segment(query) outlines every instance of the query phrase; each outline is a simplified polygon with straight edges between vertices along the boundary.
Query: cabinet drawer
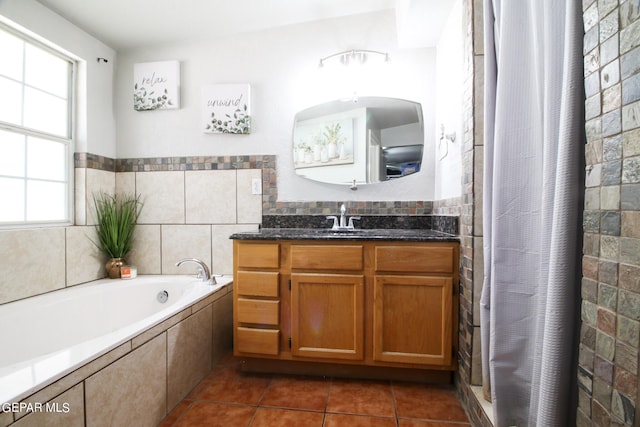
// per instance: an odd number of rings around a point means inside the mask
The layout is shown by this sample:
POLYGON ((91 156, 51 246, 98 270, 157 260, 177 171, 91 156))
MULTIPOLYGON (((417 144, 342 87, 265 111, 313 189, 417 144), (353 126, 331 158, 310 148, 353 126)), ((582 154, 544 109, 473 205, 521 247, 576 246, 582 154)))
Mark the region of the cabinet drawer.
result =
POLYGON ((293 245, 291 248, 291 267, 295 269, 336 270, 363 270, 363 246, 359 245, 293 245))
POLYGON ((375 271, 403 272, 448 273, 453 273, 455 268, 454 263, 455 254, 453 246, 376 246, 375 251, 375 271))
POLYGON ((277 355, 279 351, 279 331, 277 330, 261 329, 238 327, 236 331, 236 352, 245 353, 265 354, 272 355, 277 355))
POLYGON ((279 254, 279 244, 264 244, 238 243, 237 249, 238 267, 243 268, 278 268, 280 263, 279 254))
POLYGON ((238 295, 265 297, 278 297, 279 293, 278 291, 279 273, 275 272, 260 272, 238 271, 235 280, 235 289, 238 295))
POLYGON ((239 323, 245 323, 265 325, 273 325, 277 326, 279 323, 279 301, 249 299, 243 298, 238 298, 237 303, 237 319, 239 323))

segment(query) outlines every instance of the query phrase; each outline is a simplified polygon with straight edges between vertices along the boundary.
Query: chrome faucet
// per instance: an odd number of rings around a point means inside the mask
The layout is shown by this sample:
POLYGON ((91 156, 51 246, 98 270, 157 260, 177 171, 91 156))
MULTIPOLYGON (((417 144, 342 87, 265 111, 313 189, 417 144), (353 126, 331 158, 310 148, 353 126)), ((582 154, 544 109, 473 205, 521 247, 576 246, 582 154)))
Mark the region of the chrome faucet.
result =
POLYGON ((178 267, 185 263, 194 263, 198 266, 198 270, 197 277, 207 284, 213 285, 216 284, 215 277, 212 277, 210 271, 205 262, 195 258, 188 258, 178 261, 175 265, 178 267))
POLYGON ((351 230, 355 229, 353 222, 355 220, 360 220, 360 216, 353 216, 348 219, 348 225, 347 222, 346 210, 347 211, 345 204, 343 203, 340 208, 340 219, 336 216, 327 216, 326 219, 333 220, 333 225, 331 229, 334 230, 351 230))
POLYGON ((344 203, 343 203, 340 208, 340 225, 339 223, 340 228, 346 228, 346 207, 344 203))

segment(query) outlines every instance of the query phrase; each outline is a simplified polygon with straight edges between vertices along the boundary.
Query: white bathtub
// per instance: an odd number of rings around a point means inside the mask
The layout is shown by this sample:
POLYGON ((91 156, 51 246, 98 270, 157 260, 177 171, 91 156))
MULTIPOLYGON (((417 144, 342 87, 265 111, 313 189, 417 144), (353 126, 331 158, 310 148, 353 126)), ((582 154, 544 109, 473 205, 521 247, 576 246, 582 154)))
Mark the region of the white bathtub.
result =
POLYGON ((115 280, 105 279, 6 304, 0 306, 0 336, 5 347, 0 353, 0 404, 16 402, 123 343, 232 282, 231 276, 216 276, 217 284, 213 286, 204 284, 193 276, 166 276, 142 276, 129 280, 115 280), (165 303, 158 302, 157 294, 165 290, 169 296, 165 303))

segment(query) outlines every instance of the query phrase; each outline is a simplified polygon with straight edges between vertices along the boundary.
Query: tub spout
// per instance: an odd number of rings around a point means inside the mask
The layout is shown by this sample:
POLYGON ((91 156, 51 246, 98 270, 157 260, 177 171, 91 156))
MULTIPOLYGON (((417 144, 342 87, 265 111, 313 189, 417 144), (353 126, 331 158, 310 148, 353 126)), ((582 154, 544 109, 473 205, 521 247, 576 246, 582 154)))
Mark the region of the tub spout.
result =
POLYGON ((195 258, 187 258, 181 260, 176 263, 177 268, 178 267, 185 263, 194 263, 198 265, 198 271, 197 278, 200 278, 204 282, 211 285, 217 284, 215 278, 211 276, 210 271, 205 262, 195 258))

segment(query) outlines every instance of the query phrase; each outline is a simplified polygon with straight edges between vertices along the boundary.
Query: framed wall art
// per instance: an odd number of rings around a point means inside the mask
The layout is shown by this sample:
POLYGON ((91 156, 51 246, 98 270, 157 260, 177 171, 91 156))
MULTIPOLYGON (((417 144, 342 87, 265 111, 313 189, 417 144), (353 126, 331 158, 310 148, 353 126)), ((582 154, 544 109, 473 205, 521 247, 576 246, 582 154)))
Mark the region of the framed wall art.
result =
POLYGON ((205 133, 251 134, 251 97, 249 84, 215 84, 202 87, 203 129, 205 133))
POLYGON ((180 109, 180 62, 176 60, 174 61, 149 62, 134 64, 134 109, 138 111, 146 111, 164 109, 180 109))

